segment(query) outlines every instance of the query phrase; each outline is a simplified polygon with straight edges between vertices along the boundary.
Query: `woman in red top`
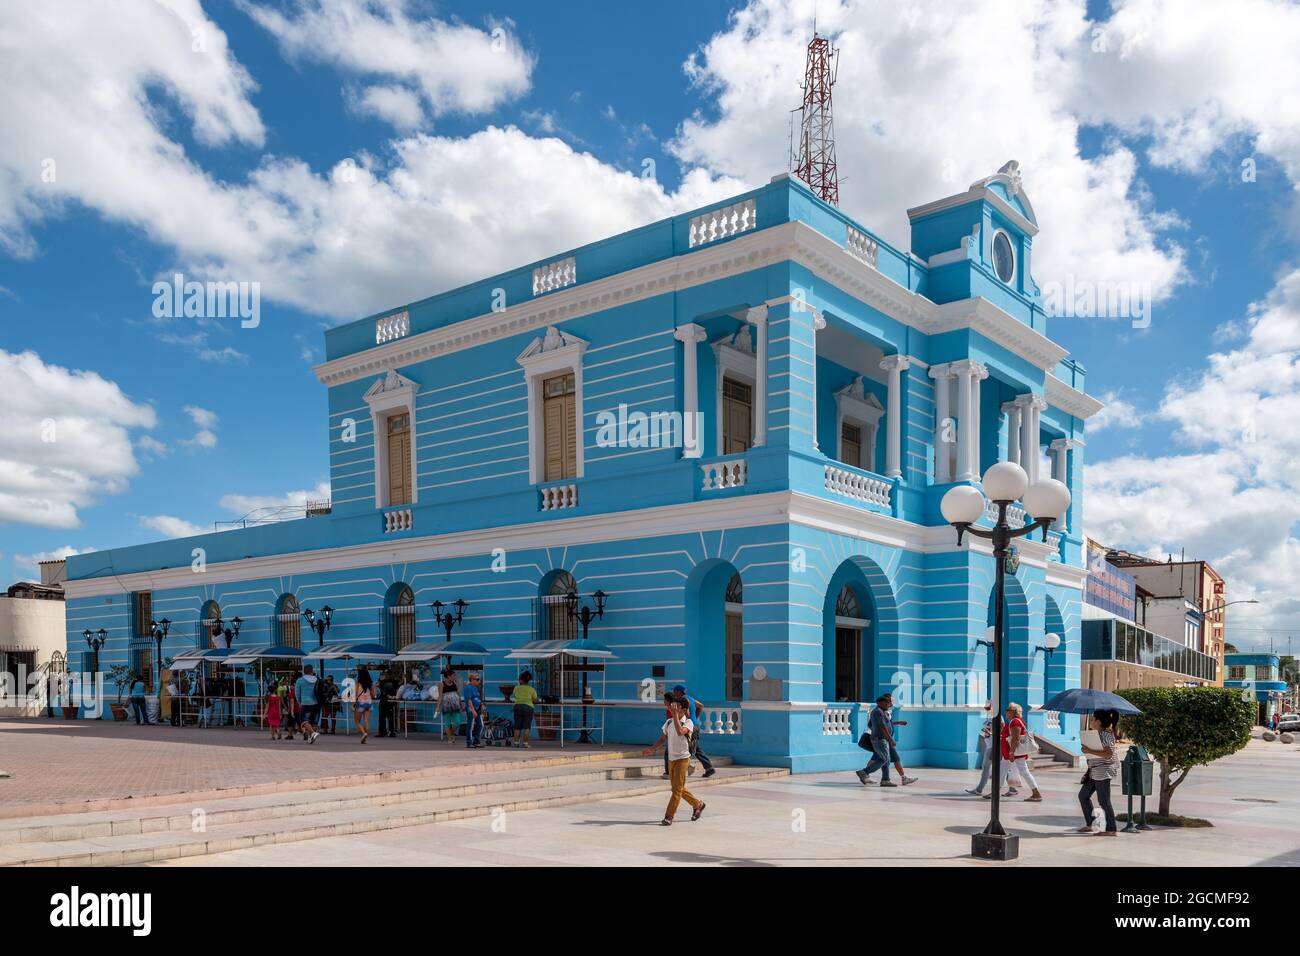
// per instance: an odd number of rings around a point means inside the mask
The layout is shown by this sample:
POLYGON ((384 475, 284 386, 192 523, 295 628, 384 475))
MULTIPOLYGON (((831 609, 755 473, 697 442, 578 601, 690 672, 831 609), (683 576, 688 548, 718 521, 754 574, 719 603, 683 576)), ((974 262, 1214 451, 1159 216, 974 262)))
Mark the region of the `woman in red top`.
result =
MULTIPOLYGON (((1009 776, 1013 769, 1033 789, 1030 795, 1025 802, 1041 802, 1042 796, 1029 767, 1029 753, 1017 754, 1022 738, 1028 735, 1027 727, 1023 719, 1021 706, 1014 702, 1008 704, 1001 733, 1002 777, 1001 785, 1006 785, 1009 776)), ((1010 796, 1012 792, 1008 791, 1004 796, 1010 796)))

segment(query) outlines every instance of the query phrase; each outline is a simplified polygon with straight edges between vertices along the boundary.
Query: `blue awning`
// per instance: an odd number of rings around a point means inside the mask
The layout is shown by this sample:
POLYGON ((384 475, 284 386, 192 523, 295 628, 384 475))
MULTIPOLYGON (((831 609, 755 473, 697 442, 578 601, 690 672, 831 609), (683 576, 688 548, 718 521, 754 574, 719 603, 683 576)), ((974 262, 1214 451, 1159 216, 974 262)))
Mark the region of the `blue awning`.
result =
POLYGON ((416 662, 428 661, 438 657, 478 657, 485 658, 491 653, 477 643, 469 641, 436 641, 412 643, 406 646, 393 658, 397 661, 416 662))
POLYGON ((301 648, 285 645, 265 645, 232 650, 223 663, 229 664, 246 664, 258 659, 277 658, 302 658, 308 656, 301 648))
POLYGON ((324 660, 337 659, 354 659, 359 658, 379 660, 388 660, 396 656, 382 644, 377 642, 355 642, 353 643, 343 643, 327 644, 313 651, 308 651, 303 655, 308 658, 324 660))
POLYGON ((597 642, 578 640, 542 640, 529 642, 505 655, 509 659, 539 660, 546 659, 563 654, 573 657, 613 658, 615 656, 610 648, 597 642))
POLYGON ((217 661, 225 664, 231 652, 225 648, 206 648, 182 652, 173 658, 168 668, 174 670, 191 670, 206 661, 217 661))

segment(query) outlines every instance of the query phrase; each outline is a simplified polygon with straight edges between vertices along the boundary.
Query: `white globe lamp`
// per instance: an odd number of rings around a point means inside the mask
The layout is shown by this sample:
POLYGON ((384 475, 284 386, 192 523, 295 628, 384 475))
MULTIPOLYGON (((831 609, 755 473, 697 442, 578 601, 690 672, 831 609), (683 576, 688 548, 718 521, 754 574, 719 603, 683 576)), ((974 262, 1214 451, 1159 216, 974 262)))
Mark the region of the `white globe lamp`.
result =
POLYGON ((940 502, 940 509, 945 521, 954 525, 975 523, 983 514, 986 506, 984 497, 979 490, 970 485, 956 485, 946 492, 940 502))
POLYGON ((1068 487, 1057 479, 1045 478, 1035 482, 1024 494, 1024 507, 1030 516, 1039 520, 1045 519, 1056 520, 1063 516, 1068 509, 1071 501, 1071 497, 1068 487))
POLYGON ((1048 652, 1053 651, 1059 647, 1061 643, 1061 636, 1055 633, 1045 633, 1043 646, 1048 652))
POLYGON ((985 493, 993 502, 1014 501, 1025 495, 1028 485, 1028 477, 1023 468, 1014 462, 1004 461, 994 464, 986 472, 982 481, 985 493))

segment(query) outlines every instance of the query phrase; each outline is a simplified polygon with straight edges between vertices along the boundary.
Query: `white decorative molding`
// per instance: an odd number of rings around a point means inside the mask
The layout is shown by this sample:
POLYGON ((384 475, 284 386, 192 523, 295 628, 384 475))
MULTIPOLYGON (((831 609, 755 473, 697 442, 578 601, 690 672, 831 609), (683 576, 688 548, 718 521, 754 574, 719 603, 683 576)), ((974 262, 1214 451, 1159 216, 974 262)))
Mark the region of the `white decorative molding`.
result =
MULTIPOLYGON (((758 364, 750 323, 746 320, 734 333, 726 335, 712 343, 715 359, 715 409, 716 419, 715 454, 722 455, 724 451, 723 381, 727 377, 747 383, 751 386, 754 396, 751 408, 754 419, 752 423, 752 436, 756 445, 759 429, 757 395, 759 388, 758 364)), ((761 327, 755 326, 765 336, 766 327, 765 320, 761 327)))
POLYGON ((524 371, 527 392, 529 451, 529 482, 536 485, 544 474, 544 443, 542 413, 542 389, 543 379, 571 370, 575 380, 575 413, 577 432, 575 469, 577 478, 583 478, 585 453, 583 432, 584 412, 582 361, 588 342, 563 332, 552 326, 547 328, 544 335, 533 340, 516 359, 524 371))
POLYGON ((603 310, 738 275, 787 260, 793 260, 899 322, 930 335, 969 327, 1041 369, 1051 370, 1067 355, 1066 351, 986 299, 966 299, 939 305, 904 287, 847 253, 842 246, 801 222, 790 222, 752 233, 732 241, 652 263, 539 298, 525 300, 499 312, 489 312, 317 365, 313 368, 321 384, 333 386, 398 367, 403 367, 603 310))
MULTIPOLYGON (((517 550, 581 545, 624 540, 791 523, 868 542, 924 554, 970 551, 991 557, 991 544, 967 535, 960 546, 950 525, 925 526, 822 496, 787 491, 733 496, 605 514, 576 516, 504 526, 314 550, 291 552, 208 564, 204 583, 211 586, 266 577, 305 575, 407 562, 480 556, 495 547, 517 550)), ((178 567, 70 580, 63 586, 69 599, 151 590, 158 591, 193 586, 193 573, 188 563, 178 567)), ((1025 537, 1018 541, 1022 564, 1047 569, 1048 583, 1081 590, 1087 569, 1049 560, 1051 548, 1025 537)))
POLYGON ((841 467, 827 464, 824 469, 824 485, 827 490, 852 498, 888 508, 891 504, 892 482, 841 467))
POLYGON ((404 310, 375 320, 375 341, 378 346, 407 336, 410 330, 409 313, 404 310))
POLYGON ((539 489, 541 511, 565 510, 576 507, 578 503, 578 489, 576 484, 566 484, 543 487, 539 489))
POLYGON ((555 291, 577 283, 575 257, 571 256, 537 267, 533 270, 532 281, 533 296, 555 291))
POLYGON ((745 458, 735 458, 700 464, 702 474, 702 491, 709 491, 740 487, 745 485, 747 477, 747 464, 745 458))
POLYGON ((390 511, 384 513, 384 532, 388 533, 412 530, 413 526, 412 511, 409 507, 390 511))
POLYGON ((420 385, 393 370, 389 370, 386 375, 379 379, 365 392, 363 397, 371 412, 374 459, 374 487, 375 507, 382 508, 394 504, 413 504, 418 502, 418 463, 415 400, 420 385), (411 502, 389 502, 387 422, 392 413, 401 411, 408 415, 411 452, 411 502))
POLYGON ((852 736, 852 715, 853 709, 849 707, 833 706, 826 706, 822 712, 822 734, 828 736, 852 736))
POLYGON ((1104 408, 1104 403, 1093 397, 1070 386, 1049 372, 1045 375, 1044 386, 1045 400, 1052 406, 1058 408, 1075 417, 1084 420, 1096 414, 1104 408))
POLYGON ((878 252, 878 244, 875 239, 849 225, 847 229, 845 248, 849 254, 873 268, 877 268, 878 252))
POLYGON ((688 225, 688 241, 689 249, 748 231, 756 227, 756 203, 753 197, 738 203, 703 213, 690 219, 688 225))
POLYGON ((842 434, 845 421, 858 425, 863 431, 862 449, 866 452, 861 467, 867 471, 876 471, 875 453, 879 421, 885 410, 874 393, 865 391, 864 377, 859 375, 848 385, 834 393, 837 406, 836 444, 837 458, 843 462, 842 434))
POLYGON ((966 192, 947 197, 907 210, 909 221, 981 200, 986 201, 1024 233, 1031 237, 1037 234, 1038 228, 1032 205, 1023 191, 1018 161, 1012 160, 1003 165, 997 173, 973 182, 966 192), (1023 212, 990 188, 993 183, 1001 183, 1011 197, 1018 198, 1025 208, 1023 212))

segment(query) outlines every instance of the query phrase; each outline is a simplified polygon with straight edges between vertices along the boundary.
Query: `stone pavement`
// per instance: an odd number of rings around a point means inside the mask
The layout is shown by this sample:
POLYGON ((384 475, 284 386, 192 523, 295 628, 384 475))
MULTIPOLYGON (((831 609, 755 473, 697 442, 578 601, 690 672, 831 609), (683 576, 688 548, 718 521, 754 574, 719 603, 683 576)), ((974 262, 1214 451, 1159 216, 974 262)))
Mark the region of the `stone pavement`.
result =
MULTIPOLYGON (((483 765, 549 760, 561 753, 555 745, 534 741, 531 749, 492 747, 469 752, 461 742, 450 746, 429 735, 383 739, 372 737, 362 746, 357 736, 323 735, 311 746, 299 739, 272 741, 267 732, 238 728, 176 728, 154 725, 139 727, 130 722, 70 721, 37 718, 0 720, 0 769, 12 776, 0 780, 0 818, 100 807, 109 808, 128 798, 137 802, 166 794, 236 791, 257 792, 308 779, 355 778, 395 771, 450 771, 468 764, 483 765)), ((620 753, 630 748, 567 745, 562 753, 620 753)))
MULTIPOLYGON (((701 792, 709 807, 702 821, 690 824, 684 812, 672 828, 658 827, 665 795, 650 795, 243 850, 162 864, 199 866, 244 865, 647 865, 782 866, 924 865, 1003 866, 969 859, 970 835, 986 823, 988 803, 960 793, 973 777, 958 771, 920 769, 920 783, 899 789, 862 788, 850 773, 805 775, 731 784, 701 792)), ((1241 752, 1210 767, 1196 767, 1174 798, 1174 812, 1212 819, 1213 829, 1165 829, 1107 839, 1073 833, 1082 821, 1075 796, 1081 771, 1051 770, 1038 775, 1046 798, 1040 805, 1011 800, 1004 803, 1004 822, 1022 837, 1019 865, 1083 866, 1300 865, 1300 748, 1256 740, 1241 752)))

